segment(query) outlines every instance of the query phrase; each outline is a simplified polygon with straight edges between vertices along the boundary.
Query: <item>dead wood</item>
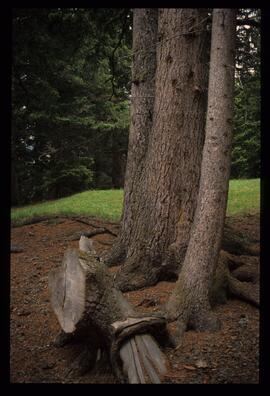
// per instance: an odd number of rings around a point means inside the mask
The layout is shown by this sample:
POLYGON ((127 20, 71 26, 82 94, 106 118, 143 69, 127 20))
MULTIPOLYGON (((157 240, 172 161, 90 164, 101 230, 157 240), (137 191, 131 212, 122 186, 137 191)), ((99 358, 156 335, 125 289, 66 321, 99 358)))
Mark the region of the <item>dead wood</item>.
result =
POLYGON ((89 251, 91 244, 86 237, 81 237, 80 244, 80 250, 69 250, 65 253, 62 266, 51 273, 49 277, 49 286, 51 294, 51 303, 62 329, 65 333, 80 334, 86 345, 86 349, 75 365, 76 372, 80 373, 80 366, 84 370, 93 366, 97 358, 97 352, 100 347, 108 351, 114 373, 121 382, 138 383, 149 382, 158 377, 160 382, 166 367, 164 356, 162 369, 160 369, 163 355, 153 337, 158 332, 165 333, 166 319, 160 315, 143 315, 137 314, 119 290, 115 289, 112 276, 103 263, 98 261, 94 252, 89 251), (140 346, 138 350, 134 337, 140 334, 139 342, 140 346), (143 356, 142 341, 147 351, 147 358, 143 356), (148 365, 142 363, 147 359, 148 365), (132 355, 132 359, 127 356, 132 355))

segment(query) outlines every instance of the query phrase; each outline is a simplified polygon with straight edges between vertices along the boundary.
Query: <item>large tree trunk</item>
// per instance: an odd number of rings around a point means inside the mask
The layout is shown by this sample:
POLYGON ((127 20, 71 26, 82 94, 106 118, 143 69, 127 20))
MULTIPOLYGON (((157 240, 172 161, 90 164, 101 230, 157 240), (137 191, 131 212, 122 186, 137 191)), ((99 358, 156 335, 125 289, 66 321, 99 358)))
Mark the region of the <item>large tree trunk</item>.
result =
POLYGON ((218 323, 211 310, 209 302, 209 294, 213 279, 214 271, 218 261, 224 225, 227 202, 230 168, 230 160, 232 133, 233 103, 234 70, 235 34, 235 9, 214 9, 213 14, 211 53, 208 98, 208 106, 206 128, 206 135, 203 154, 198 202, 197 206, 186 256, 175 288, 169 300, 167 307, 168 317, 178 321, 179 338, 188 324, 197 329, 214 329, 218 327, 218 323))
MULTIPOLYGON (((204 140, 204 128, 206 109, 207 65, 207 49, 206 28, 207 12, 202 9, 159 9, 158 26, 157 67, 155 81, 155 97, 153 123, 149 136, 143 143, 144 154, 140 180, 125 194, 130 198, 125 200, 122 232, 128 235, 126 247, 126 260, 117 275, 116 281, 119 288, 124 291, 151 285, 162 279, 176 278, 186 250, 195 209, 198 189, 202 151, 204 140)), ((130 182, 131 173, 127 172, 126 187, 130 182)), ((136 32, 136 25, 134 25, 134 35, 136 32)))
POLYGON ((122 216, 120 233, 110 253, 106 258, 107 265, 111 265, 123 261, 126 256, 127 248, 130 243, 134 218, 140 213, 142 213, 144 202, 143 196, 139 195, 148 144, 148 138, 152 125, 154 98, 156 59, 157 23, 158 9, 143 9, 137 8, 133 10, 133 55, 132 78, 131 103, 131 117, 128 152, 124 190, 124 203, 122 216))

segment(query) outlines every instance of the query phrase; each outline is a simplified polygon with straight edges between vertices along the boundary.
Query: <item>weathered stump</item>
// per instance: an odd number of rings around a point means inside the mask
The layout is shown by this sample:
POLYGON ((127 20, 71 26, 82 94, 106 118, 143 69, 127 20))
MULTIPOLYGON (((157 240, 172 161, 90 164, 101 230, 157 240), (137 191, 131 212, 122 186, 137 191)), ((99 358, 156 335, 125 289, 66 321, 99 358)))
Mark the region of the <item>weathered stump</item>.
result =
POLYGON ((121 382, 138 383, 159 383, 166 371, 166 360, 153 337, 159 334, 166 334, 166 319, 161 315, 139 315, 124 297, 122 293, 114 287, 113 278, 106 267, 91 250, 91 243, 87 238, 81 237, 79 250, 67 250, 60 268, 53 271, 49 277, 49 286, 51 294, 51 303, 64 334, 71 334, 71 338, 80 338, 85 340, 86 348, 82 361, 83 372, 93 367, 98 359, 99 349, 104 349, 108 352, 114 373, 121 382))

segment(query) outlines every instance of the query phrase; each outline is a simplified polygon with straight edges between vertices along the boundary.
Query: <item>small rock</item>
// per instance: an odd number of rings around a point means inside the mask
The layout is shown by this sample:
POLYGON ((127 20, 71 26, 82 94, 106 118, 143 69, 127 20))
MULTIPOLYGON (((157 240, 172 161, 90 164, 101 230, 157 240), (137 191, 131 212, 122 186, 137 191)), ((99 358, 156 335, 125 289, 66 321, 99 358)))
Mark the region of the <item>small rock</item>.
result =
POLYGON ((238 322, 240 326, 246 326, 248 322, 248 319, 246 317, 242 317, 244 318, 241 318, 238 322))
POLYGON ((189 365, 183 365, 183 369, 184 368, 188 370, 196 370, 196 367, 189 365))
POLYGON ((200 359, 196 361, 195 366, 198 368, 207 368, 208 366, 207 362, 203 360, 200 359))

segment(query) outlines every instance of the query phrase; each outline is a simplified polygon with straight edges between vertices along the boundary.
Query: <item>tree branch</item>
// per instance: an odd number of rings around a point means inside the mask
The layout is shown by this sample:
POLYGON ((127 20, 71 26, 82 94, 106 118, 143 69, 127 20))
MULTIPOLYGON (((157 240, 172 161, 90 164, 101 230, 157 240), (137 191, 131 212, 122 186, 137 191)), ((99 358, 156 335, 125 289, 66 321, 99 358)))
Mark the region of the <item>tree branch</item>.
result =
POLYGON ((109 60, 111 67, 112 74, 111 79, 112 88, 112 92, 111 96, 109 100, 111 100, 114 95, 115 97, 115 86, 114 82, 115 74, 115 53, 121 44, 122 40, 124 36, 127 24, 127 12, 124 12, 123 17, 123 23, 121 32, 119 38, 118 42, 113 50, 109 60))

